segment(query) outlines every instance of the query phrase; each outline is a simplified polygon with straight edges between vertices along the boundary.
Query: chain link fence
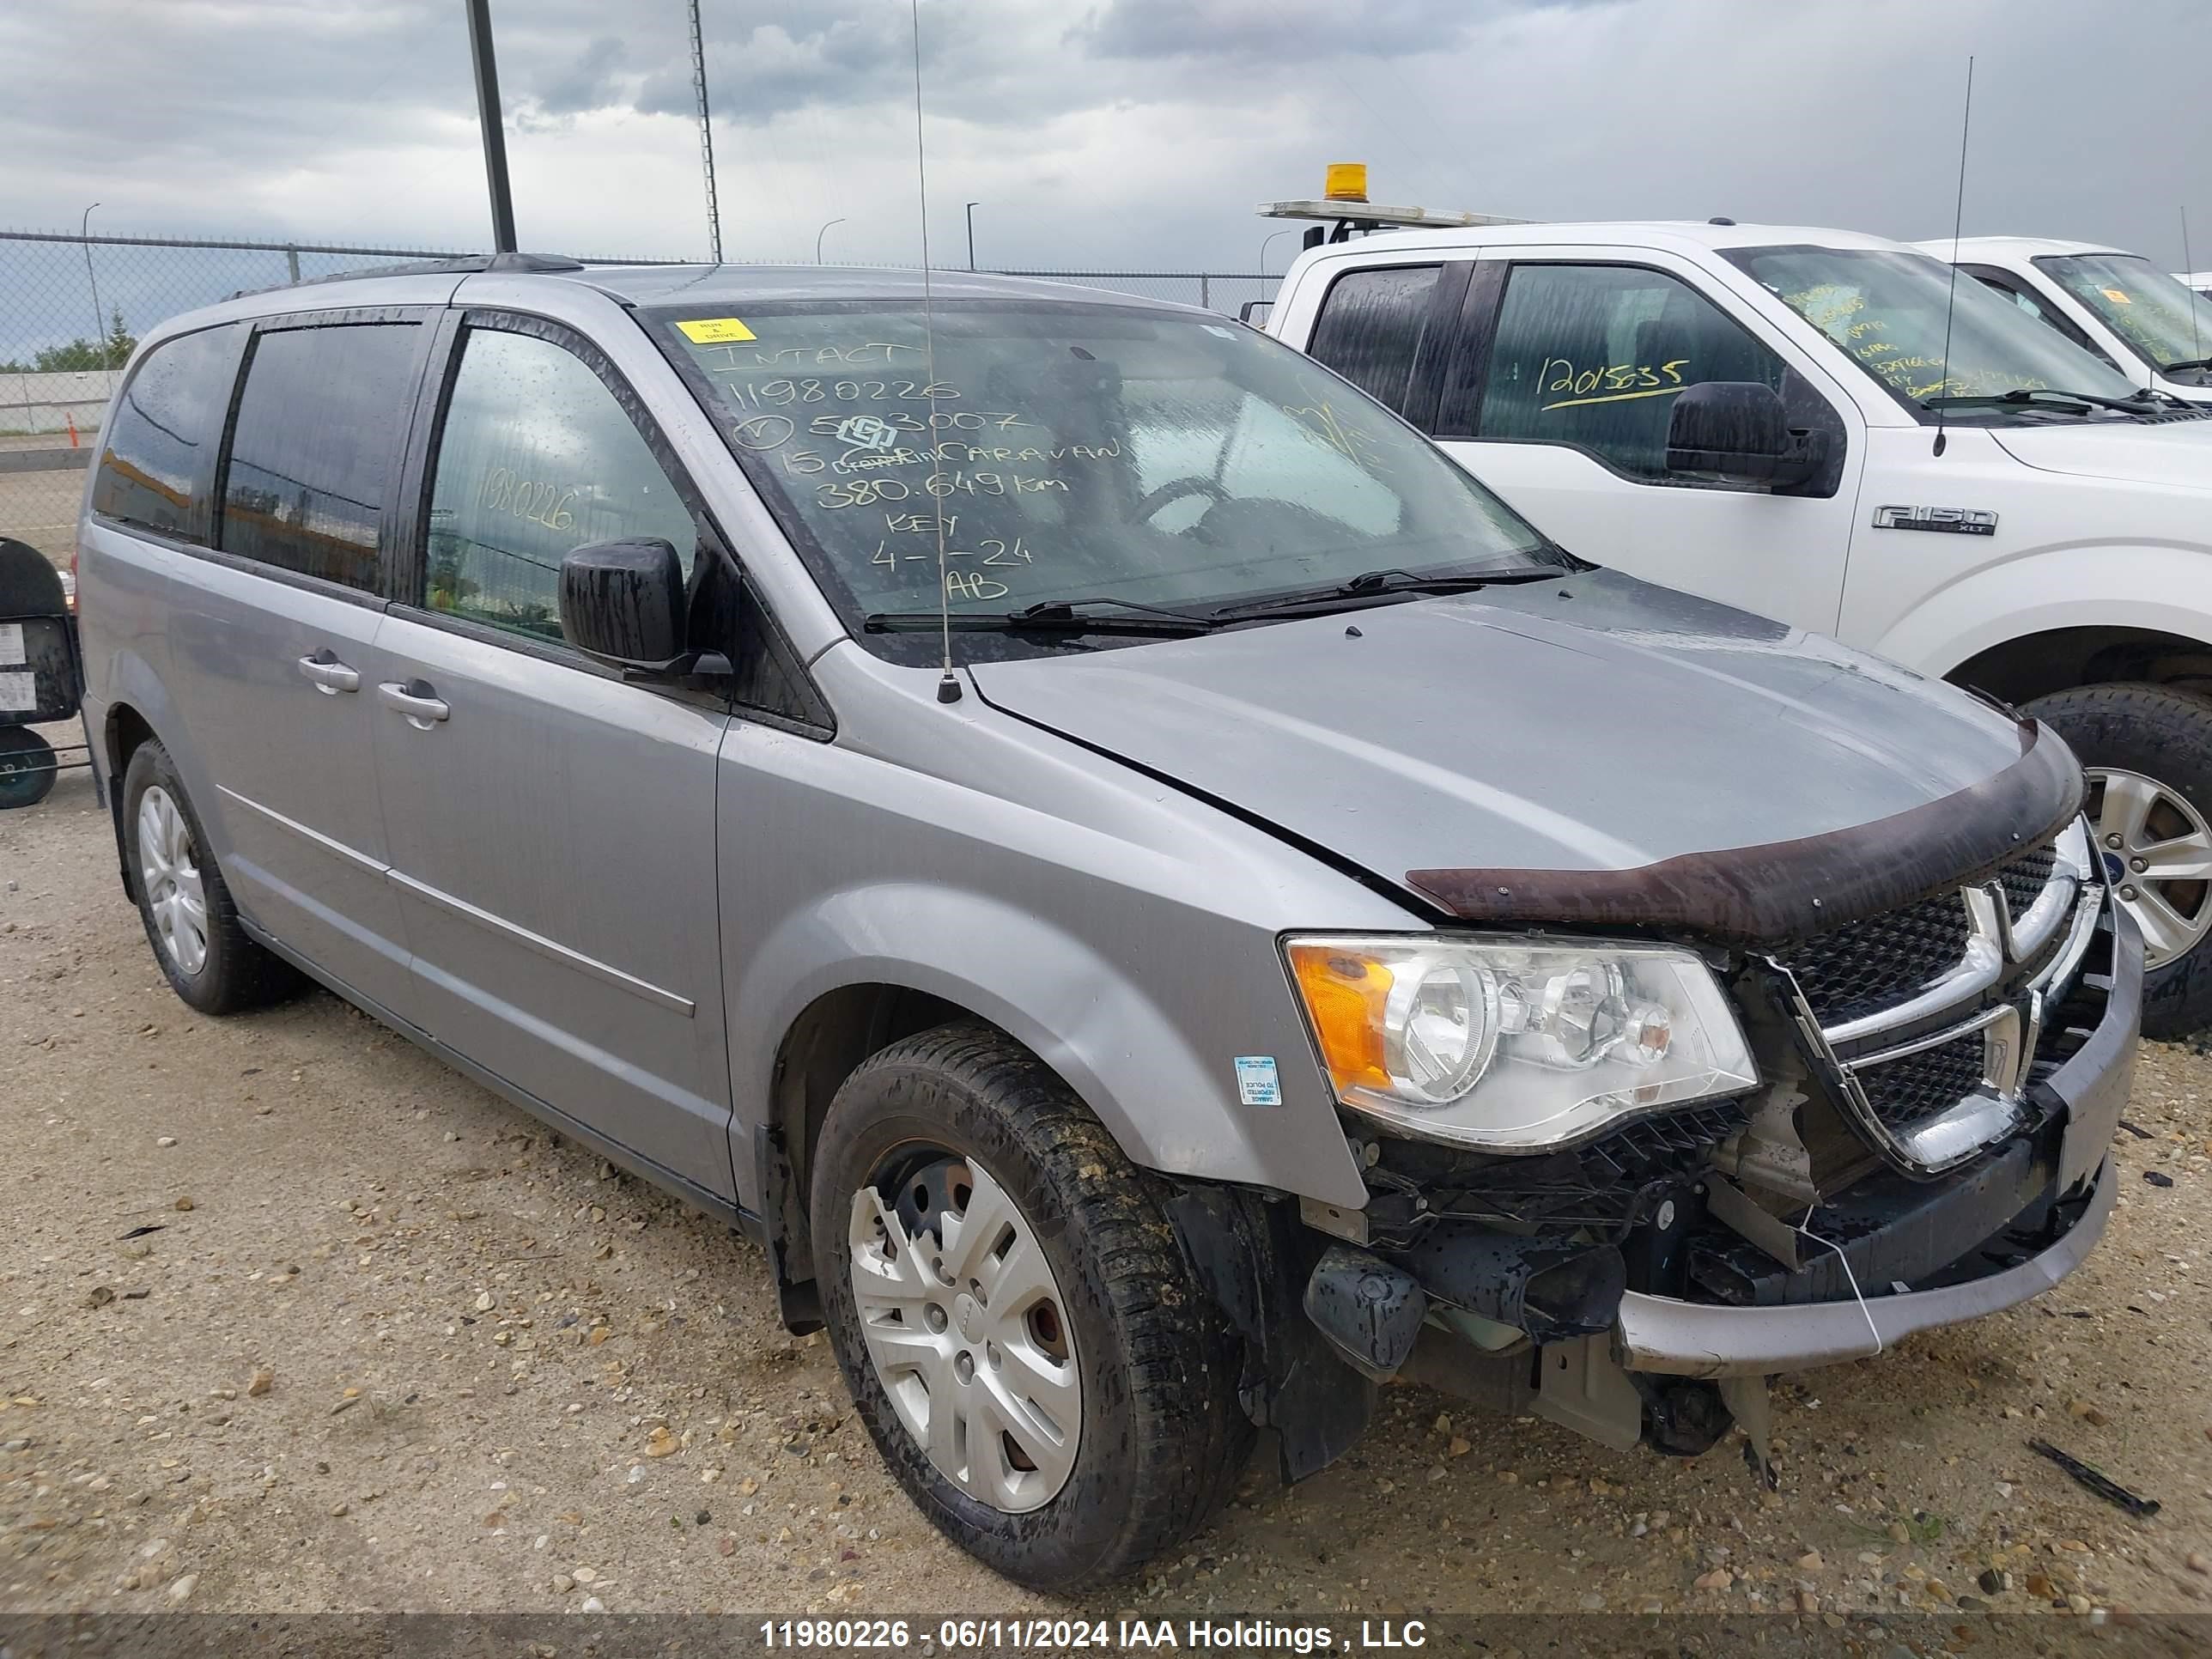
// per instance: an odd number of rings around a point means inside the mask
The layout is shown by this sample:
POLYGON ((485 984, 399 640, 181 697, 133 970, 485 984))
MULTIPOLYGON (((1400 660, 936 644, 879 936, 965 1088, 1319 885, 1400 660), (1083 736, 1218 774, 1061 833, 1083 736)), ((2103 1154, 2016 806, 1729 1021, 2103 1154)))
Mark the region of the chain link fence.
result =
MULTIPOLYGON (((64 565, 74 548, 74 526, 86 470, 95 453, 108 400, 138 334, 173 315, 243 292, 415 261, 457 257, 465 250, 0 231, 0 534, 29 543, 64 565)), ((1247 301, 1269 298, 1277 278, 1257 275, 1176 271, 1024 270, 1004 272, 1237 313, 1247 301)), ((647 264, 678 261, 594 258, 588 264, 647 264)))

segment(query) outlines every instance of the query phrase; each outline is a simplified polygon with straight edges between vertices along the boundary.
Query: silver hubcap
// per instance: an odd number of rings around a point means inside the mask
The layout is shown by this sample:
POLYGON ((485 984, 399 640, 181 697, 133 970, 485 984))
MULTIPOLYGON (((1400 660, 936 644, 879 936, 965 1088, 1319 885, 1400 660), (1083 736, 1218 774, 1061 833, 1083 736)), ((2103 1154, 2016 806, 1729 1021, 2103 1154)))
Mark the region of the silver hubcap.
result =
POLYGON ((850 1275, 871 1364, 902 1422, 940 1474, 976 1500, 1006 1513, 1036 1510, 1059 1492, 1073 1470, 1080 1437, 1083 1402, 1073 1334, 1060 1290, 1033 1230, 1012 1200, 980 1165, 947 1158, 909 1176, 888 1197, 872 1185, 853 1195, 850 1229, 850 1275))
POLYGON ((2196 808, 2175 792, 2142 774, 2115 769, 2090 769, 2091 810, 2100 853, 2124 905, 2138 922, 2145 940, 2146 966, 2155 967, 2185 955, 2212 931, 2212 829, 2196 808))
POLYGON ((143 890, 162 948, 179 972, 191 976, 200 972, 207 958, 207 926, 204 888, 189 829, 174 800, 158 785, 144 792, 137 816, 137 837, 143 890))

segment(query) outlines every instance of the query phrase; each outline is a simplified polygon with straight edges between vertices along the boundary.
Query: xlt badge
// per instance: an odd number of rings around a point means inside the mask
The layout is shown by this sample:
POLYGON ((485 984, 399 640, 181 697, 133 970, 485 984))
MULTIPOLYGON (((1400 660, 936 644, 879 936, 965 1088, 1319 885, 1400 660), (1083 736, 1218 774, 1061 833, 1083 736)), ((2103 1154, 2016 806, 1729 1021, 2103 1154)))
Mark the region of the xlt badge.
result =
POLYGON ((1987 536, 1993 535, 1997 523, 1997 514, 1988 510, 1893 505, 1877 507, 1873 518, 1874 527, 1987 536))

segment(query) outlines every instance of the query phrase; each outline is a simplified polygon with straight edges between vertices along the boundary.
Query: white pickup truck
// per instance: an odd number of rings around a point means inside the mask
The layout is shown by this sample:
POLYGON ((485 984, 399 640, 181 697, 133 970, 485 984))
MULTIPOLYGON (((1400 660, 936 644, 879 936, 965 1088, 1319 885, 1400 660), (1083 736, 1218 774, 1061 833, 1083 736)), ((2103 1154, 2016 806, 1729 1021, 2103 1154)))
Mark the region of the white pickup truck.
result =
MULTIPOLYGON (((2159 393, 1942 262, 1903 243, 1826 228, 1679 222, 1502 224, 1386 232, 1310 246, 1286 273, 1266 327, 1393 406, 1573 553, 1817 631, 2029 708, 2061 731, 2091 769, 2096 832, 2114 884, 2142 926, 2150 967, 2144 1030, 2172 1037, 2212 1022, 2212 413, 2159 393)), ((1757 733, 1746 732, 1745 765, 1759 765, 1757 733)))
POLYGON ((1937 258, 1952 259, 1984 285, 2115 365, 2132 380, 2189 402, 2212 404, 2212 301, 2140 256, 2097 244, 2008 235, 1928 240, 1916 245, 1937 258))

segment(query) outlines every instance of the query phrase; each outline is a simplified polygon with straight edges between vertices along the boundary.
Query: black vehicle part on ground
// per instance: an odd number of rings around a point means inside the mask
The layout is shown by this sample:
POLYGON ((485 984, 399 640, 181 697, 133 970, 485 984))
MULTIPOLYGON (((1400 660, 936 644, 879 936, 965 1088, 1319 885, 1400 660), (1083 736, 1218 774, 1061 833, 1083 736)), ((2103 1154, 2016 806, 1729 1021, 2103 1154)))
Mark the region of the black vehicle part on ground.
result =
POLYGON ((1696 936, 1722 945, 1771 946, 1806 939, 1857 919, 1898 908, 1942 889, 1968 884, 2026 847, 2049 838, 2080 811, 2084 789, 2079 764, 2063 742, 2045 740, 2034 722, 2021 724, 2021 758, 1978 785, 1885 818, 1824 835, 1675 857, 1626 870, 1426 869, 1407 872, 1405 881, 1461 920, 1495 926, 1594 926, 1696 936))
POLYGON ((1303 1310, 1302 1292, 1330 1241, 1301 1225, 1294 1206, 1240 1189, 1194 1182, 1174 1183, 1162 1203, 1194 1279, 1219 1308, 1243 1343, 1239 1400, 1254 1424, 1276 1431, 1282 1476, 1293 1483, 1318 1472, 1352 1448, 1366 1431, 1376 1404, 1376 1384, 1341 1355, 1303 1310))

